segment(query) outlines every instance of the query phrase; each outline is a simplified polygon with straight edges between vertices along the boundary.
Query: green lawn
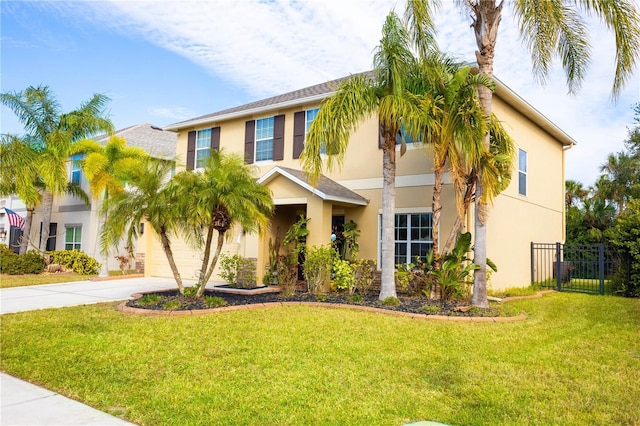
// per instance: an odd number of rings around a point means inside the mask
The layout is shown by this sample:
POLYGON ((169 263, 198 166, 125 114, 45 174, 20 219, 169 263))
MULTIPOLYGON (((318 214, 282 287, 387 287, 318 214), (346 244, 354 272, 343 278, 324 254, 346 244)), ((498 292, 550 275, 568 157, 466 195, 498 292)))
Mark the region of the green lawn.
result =
POLYGON ((119 313, 109 304, 2 315, 0 369, 110 413, 122 414, 127 420, 144 425, 341 425, 395 425, 425 419, 456 425, 640 425, 640 300, 561 293, 511 303, 529 314, 528 320, 512 323, 456 323, 419 320, 345 310, 292 306, 189 317, 141 317, 119 313))
POLYGON ((23 286, 50 284, 79 281, 86 281, 96 276, 94 275, 60 274, 62 275, 47 274, 33 275, 35 274, 23 275, 12 275, 0 274, 0 288, 7 288, 23 286))

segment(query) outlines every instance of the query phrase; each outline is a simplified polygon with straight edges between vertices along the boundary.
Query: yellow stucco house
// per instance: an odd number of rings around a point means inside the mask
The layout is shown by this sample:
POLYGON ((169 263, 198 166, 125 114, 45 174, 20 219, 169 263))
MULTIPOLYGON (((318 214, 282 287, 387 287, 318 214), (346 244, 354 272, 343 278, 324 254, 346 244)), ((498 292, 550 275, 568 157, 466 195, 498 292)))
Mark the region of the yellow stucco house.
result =
MULTIPOLYGON (((380 260, 380 225, 382 186, 382 151, 378 146, 378 126, 376 116, 365 120, 352 136, 343 167, 325 173, 315 188, 310 185, 301 171, 299 157, 304 145, 305 134, 323 99, 333 93, 338 81, 331 81, 170 125, 164 129, 177 132, 177 156, 188 169, 198 169, 212 149, 223 149, 227 153, 237 153, 256 167, 256 179, 271 189, 276 207, 268 235, 261 238, 256 235, 246 235, 238 228, 224 246, 225 251, 257 259, 258 281, 262 281, 268 259, 268 242, 278 234, 283 235, 300 214, 310 218, 307 245, 330 244, 333 227, 354 220, 361 232, 359 258, 380 260)), ((488 256, 498 265, 499 271, 491 276, 490 283, 493 289, 528 285, 530 280, 530 242, 564 240, 564 154, 576 142, 502 83, 496 80, 497 86, 493 106, 495 113, 516 143, 519 155, 510 186, 495 200, 488 224, 488 256)), ((409 146, 408 152, 397 160, 396 195, 396 264, 412 261, 416 255, 424 255, 431 247, 431 216, 433 169, 428 150, 420 146, 409 146)), ((145 235, 147 242, 146 275, 172 276, 161 248, 150 232, 145 235)), ((179 269, 184 278, 195 278, 199 273, 201 255, 177 241, 173 248, 179 269)), ((444 208, 440 234, 445 240, 455 219, 454 194, 449 184, 443 191, 444 208)), ((472 220, 468 219, 467 230, 473 231, 472 220)), ((222 281, 214 274, 212 281, 222 281)))

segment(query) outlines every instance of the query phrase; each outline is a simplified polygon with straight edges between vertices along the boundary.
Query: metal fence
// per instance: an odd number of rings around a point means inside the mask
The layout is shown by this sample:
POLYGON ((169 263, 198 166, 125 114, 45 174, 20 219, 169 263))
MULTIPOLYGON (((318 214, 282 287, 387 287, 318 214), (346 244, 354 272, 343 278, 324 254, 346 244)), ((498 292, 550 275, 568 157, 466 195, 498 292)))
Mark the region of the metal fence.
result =
POLYGON ((531 242, 531 282, 539 284, 543 287, 556 289, 560 291, 573 291, 597 294, 604 294, 609 287, 611 278, 619 269, 620 259, 612 248, 603 244, 585 245, 581 244, 543 243, 535 243, 531 242))

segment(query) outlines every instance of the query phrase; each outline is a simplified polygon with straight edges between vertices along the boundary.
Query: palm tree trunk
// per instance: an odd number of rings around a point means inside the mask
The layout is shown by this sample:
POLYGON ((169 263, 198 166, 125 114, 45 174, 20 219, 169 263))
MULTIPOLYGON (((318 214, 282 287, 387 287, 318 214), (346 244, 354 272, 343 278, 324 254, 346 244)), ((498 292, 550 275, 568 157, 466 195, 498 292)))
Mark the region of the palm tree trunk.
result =
POLYGON ((218 237, 217 244, 213 259, 212 259, 211 263, 208 268, 200 286, 198 290, 197 297, 202 297, 204 294, 205 288, 214 270, 216 265, 223 246, 225 233, 218 231, 218 237))
POLYGON ((34 208, 27 208, 27 215, 26 213, 25 223, 20 243, 19 254, 24 254, 27 250, 30 243, 30 236, 33 222, 34 208))
POLYGON ((383 148, 383 181, 382 204, 382 228, 381 267, 381 288, 379 299, 383 300, 389 297, 397 297, 395 284, 395 194, 396 155, 395 148, 395 132, 385 129, 384 135, 385 137, 383 148))
MULTIPOLYGON (((474 262, 481 267, 474 272, 474 283, 472 301, 472 305, 481 308, 488 308, 486 264, 487 254, 487 223, 489 207, 482 199, 484 189, 482 183, 483 171, 481 167, 477 169, 475 202, 474 262)), ((478 51, 475 53, 480 73, 484 74, 491 78, 493 74, 493 67, 498 28, 501 18, 503 4, 502 0, 497 7, 494 0, 478 2, 473 8, 475 16, 473 25, 478 51)), ((492 114, 492 91, 483 85, 477 87, 481 108, 488 120, 492 114)), ((490 131, 488 127, 484 142, 486 150, 490 149, 490 131)))
POLYGON ((208 227, 206 240, 205 245, 205 249, 198 279, 198 284, 196 285, 203 287, 209 281, 203 279, 207 272, 211 250, 211 245, 213 234, 214 229, 212 221, 208 227))
POLYGON ((46 251, 46 247, 49 236, 49 230, 51 221, 53 205, 53 195, 49 190, 44 190, 42 198, 43 213, 42 220, 42 227, 39 250, 42 254, 46 251))
MULTIPOLYGON (((437 270, 440 268, 440 262, 441 254, 439 246, 439 228, 442 209, 441 199, 442 187, 442 182, 444 173, 444 169, 446 161, 446 156, 436 167, 434 171, 435 177, 432 202, 432 213, 433 217, 432 228, 432 248, 434 257, 433 258, 433 268, 437 270)), ((435 280, 431 287, 430 297, 433 299, 438 299, 441 294, 441 288, 440 283, 435 280)))
POLYGON ((463 207, 462 214, 459 212, 445 244, 442 250, 446 253, 452 250, 457 240, 462 232, 462 229, 464 225, 464 220, 467 214, 470 205, 473 200, 475 187, 476 173, 474 168, 467 183, 465 193, 463 200, 463 207))
POLYGON ((184 294, 184 287, 182 282, 181 277, 174 259, 171 248, 169 240, 165 229, 161 228, 159 233, 161 240, 162 246, 177 284, 180 294, 184 294))

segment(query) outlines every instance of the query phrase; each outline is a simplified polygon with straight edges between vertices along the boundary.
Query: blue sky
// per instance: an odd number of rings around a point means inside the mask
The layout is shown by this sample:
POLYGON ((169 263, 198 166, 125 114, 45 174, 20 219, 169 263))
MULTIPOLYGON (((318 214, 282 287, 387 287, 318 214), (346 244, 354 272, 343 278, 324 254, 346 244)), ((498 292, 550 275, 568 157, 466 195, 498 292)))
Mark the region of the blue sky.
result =
MULTIPOLYGON (((405 3, 394 0, 310 0, 295 2, 284 0, 213 0, 189 2, 163 1, 78 1, 0 2, 1 28, 0 85, 1 91, 19 91, 31 85, 49 85, 66 111, 76 108, 94 93, 104 93, 112 99, 109 105, 111 118, 118 129, 144 122, 161 126, 372 68, 372 51, 378 43, 383 19, 394 6, 401 11, 405 3)), ((577 141, 579 145, 567 153, 567 177, 592 185, 608 153, 621 150, 633 117, 631 106, 640 100, 640 72, 636 70, 617 102, 610 102, 610 92, 613 75, 613 39, 599 22, 591 22, 593 53, 587 79, 577 96, 568 96, 561 68, 558 63, 544 86, 537 83, 531 72, 530 61, 517 35, 516 25, 506 7, 501 25, 496 53, 495 75, 577 141)), ((446 0, 442 0, 444 6, 437 16, 440 48, 463 59, 472 61, 475 45, 468 18, 446 0)), ((1 107, 1 133, 21 133, 23 129, 9 110, 1 107)))

